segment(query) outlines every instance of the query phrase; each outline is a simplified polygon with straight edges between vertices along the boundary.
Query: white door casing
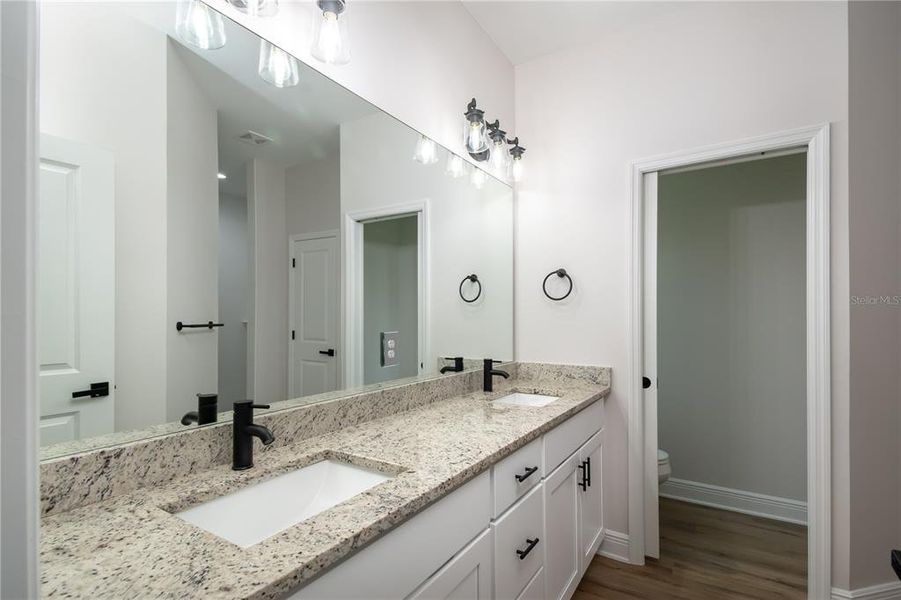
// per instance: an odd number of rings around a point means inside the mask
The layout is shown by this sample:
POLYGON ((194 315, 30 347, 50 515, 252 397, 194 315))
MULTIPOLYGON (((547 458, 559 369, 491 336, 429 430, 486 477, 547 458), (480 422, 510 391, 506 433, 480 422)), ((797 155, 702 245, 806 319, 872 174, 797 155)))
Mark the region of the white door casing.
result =
POLYGON ((659 516, 657 462, 658 438, 657 371, 657 199, 658 172, 644 173, 644 243, 643 264, 644 274, 643 317, 642 321, 644 345, 642 379, 645 412, 644 467, 645 507, 645 555, 659 559, 659 516))
POLYGON ((291 334, 289 338, 289 396, 294 398, 332 391, 338 388, 338 358, 340 354, 338 318, 339 309, 337 232, 292 236, 290 253, 289 315, 291 334))
POLYGON ((656 482, 656 461, 646 460, 649 436, 656 440, 656 419, 649 418, 641 379, 646 368, 644 347, 646 220, 646 174, 768 152, 805 148, 807 153, 806 219, 806 340, 807 452, 808 552, 808 597, 827 598, 831 593, 831 422, 830 253, 830 125, 826 124, 787 131, 642 160, 631 165, 630 243, 630 333, 628 339, 629 367, 626 388, 628 396, 628 488, 629 558, 631 563, 642 564, 647 551, 646 528, 652 519, 647 512, 649 504, 658 501, 646 484, 652 476, 656 482))
POLYGON ((41 444, 46 445, 114 432, 115 251, 114 226, 114 159, 111 153, 101 148, 42 134, 40 142, 38 236, 38 338, 41 444), (103 382, 109 383, 109 393, 105 396, 72 398, 72 394, 103 382))

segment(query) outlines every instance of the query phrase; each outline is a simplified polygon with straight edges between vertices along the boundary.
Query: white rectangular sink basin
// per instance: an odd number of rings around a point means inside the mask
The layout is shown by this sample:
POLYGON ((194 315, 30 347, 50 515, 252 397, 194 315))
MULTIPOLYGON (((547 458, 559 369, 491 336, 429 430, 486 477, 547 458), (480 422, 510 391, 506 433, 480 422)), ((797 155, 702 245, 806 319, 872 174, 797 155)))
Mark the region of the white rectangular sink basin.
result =
POLYGON ((540 407, 545 406, 559 399, 558 397, 543 395, 516 392, 499 398, 494 401, 496 403, 523 406, 540 407))
POLYGON ((392 478, 392 476, 346 463, 332 460, 323 460, 310 465, 206 502, 176 514, 180 518, 243 548, 252 546, 304 520, 314 516, 379 484, 392 478))

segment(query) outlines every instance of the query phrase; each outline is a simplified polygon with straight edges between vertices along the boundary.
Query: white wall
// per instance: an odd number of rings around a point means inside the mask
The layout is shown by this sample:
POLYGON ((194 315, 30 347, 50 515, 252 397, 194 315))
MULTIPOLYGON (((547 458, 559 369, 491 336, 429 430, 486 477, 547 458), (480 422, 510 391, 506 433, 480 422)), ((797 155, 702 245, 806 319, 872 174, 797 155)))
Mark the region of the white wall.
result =
POLYGON ((253 290, 254 294, 253 306, 254 316, 248 332, 254 342, 252 357, 248 362, 253 374, 253 400, 262 403, 281 401, 287 399, 288 359, 288 243, 285 212, 285 168, 261 160, 253 160, 248 165, 248 222, 252 237, 253 290))
POLYGON ((197 409, 196 393, 214 393, 218 388, 218 330, 190 329, 179 332, 174 328, 177 321, 191 323, 218 322, 218 245, 219 223, 217 112, 214 106, 202 92, 171 42, 167 46, 167 212, 167 320, 166 421, 177 421, 187 412, 197 409))
MULTIPOLYGON (((901 222, 901 87, 901 7, 898 3, 852 2, 850 9, 850 178, 851 191, 850 222, 851 296, 901 295, 901 274, 898 269, 901 222)), ((897 512, 901 502, 901 428, 899 411, 901 351, 901 311, 895 305, 851 303, 851 401, 850 420, 851 454, 850 474, 851 530, 851 589, 896 580, 887 560, 889 549, 901 547, 901 518, 897 512)))
POLYGON ((430 226, 427 232, 430 257, 430 279, 429 299, 432 356, 423 357, 427 369, 433 369, 439 356, 509 359, 513 354, 512 276, 512 191, 495 180, 488 181, 482 190, 475 190, 467 178, 453 179, 445 174, 446 153, 441 152, 439 163, 423 166, 412 159, 418 135, 387 115, 377 114, 341 125, 341 213, 429 200, 430 226), (483 296, 476 302, 468 305, 459 298, 458 291, 461 279, 475 272, 482 282, 483 296))
POLYGON ((147 427, 166 421, 166 347, 168 334, 166 268, 167 245, 166 230, 166 92, 166 38, 161 33, 104 6, 84 3, 41 3, 40 127, 42 132, 106 148, 114 153, 116 165, 115 187, 116 217, 116 334, 115 397, 117 430, 147 427), (128 51, 112 52, 113 47, 128 51))
POLYGON ((250 284, 250 251, 248 233, 248 213, 246 197, 220 193, 219 200, 219 278, 218 285, 219 317, 225 325, 218 333, 218 387, 220 410, 228 410, 233 402, 245 400, 247 395, 247 345, 248 339, 246 322, 252 318, 249 308, 250 284))
MULTIPOLYGON (((627 372, 628 272, 630 162, 659 154, 825 122, 832 122, 832 288, 834 512, 834 584, 847 583, 848 330, 847 49, 847 6, 839 2, 781 3, 689 3, 655 20, 626 28, 594 44, 563 51, 516 67, 517 131, 528 150, 528 176, 518 188, 516 243, 516 355, 519 360, 610 365, 620 382, 627 372), (578 285, 576 296, 566 305, 549 303, 537 288, 547 271, 562 266, 568 269, 578 285)), ((607 450, 605 456, 605 510, 609 528, 628 533, 626 419, 628 399, 623 386, 615 383, 607 407, 607 450)))
POLYGON ((806 154, 788 156, 659 176, 658 183, 657 302, 658 427, 660 447, 670 453, 673 478, 802 501, 806 500, 805 220, 806 154))
POLYGON ((398 2, 387 0, 369 0, 350 4, 348 11, 352 58, 350 64, 330 67, 312 59, 309 55, 313 2, 280 2, 278 18, 272 19, 252 19, 223 2, 214 2, 215 7, 243 25, 287 50, 370 102, 458 153, 462 153, 462 114, 470 98, 475 96, 490 118, 499 118, 509 131, 513 131, 513 70, 510 63, 460 3, 455 0, 434 0, 423 2, 398 2))
POLYGON ((286 214, 288 235, 314 233, 339 229, 339 213, 340 203, 339 158, 337 154, 321 160, 306 162, 286 169, 286 214))
POLYGON ((363 238, 363 303, 364 385, 417 375, 419 371, 418 348, 419 343, 418 320, 419 284, 418 279, 418 224, 415 215, 396 219, 375 221, 364 225, 363 238), (397 364, 388 366, 381 365, 381 332, 397 331, 397 364))

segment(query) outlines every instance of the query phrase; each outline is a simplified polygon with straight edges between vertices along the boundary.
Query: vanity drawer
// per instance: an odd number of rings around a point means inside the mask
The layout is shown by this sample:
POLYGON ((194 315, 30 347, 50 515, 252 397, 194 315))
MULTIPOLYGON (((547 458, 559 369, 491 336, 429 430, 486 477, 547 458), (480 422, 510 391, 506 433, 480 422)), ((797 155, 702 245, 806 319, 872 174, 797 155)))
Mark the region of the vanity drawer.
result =
POLYGON ((536 574, 521 593, 517 600, 544 600, 545 586, 544 567, 542 567, 536 574))
POLYGON ((544 473, 550 473, 575 451, 596 432, 603 428, 604 422, 603 401, 597 401, 545 434, 543 438, 544 442, 544 473))
POLYGON ((543 565, 544 559, 543 493, 542 486, 538 485, 491 526, 494 532, 495 599, 516 599, 543 565))
POLYGON ((539 437, 492 467, 492 483, 494 503, 493 517, 498 517, 517 500, 538 484, 539 484, 544 474, 542 466, 542 441, 539 437))

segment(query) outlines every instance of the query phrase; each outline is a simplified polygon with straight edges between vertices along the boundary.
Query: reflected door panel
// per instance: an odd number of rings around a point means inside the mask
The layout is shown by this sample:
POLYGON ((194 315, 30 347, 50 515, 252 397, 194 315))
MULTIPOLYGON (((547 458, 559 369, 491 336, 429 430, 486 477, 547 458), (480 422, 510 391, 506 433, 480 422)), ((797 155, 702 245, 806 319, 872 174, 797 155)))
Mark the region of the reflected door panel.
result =
POLYGON ((55 137, 41 135, 38 223, 38 348, 40 371, 39 381, 41 398, 40 436, 42 446, 114 432, 113 376, 114 366, 114 239, 113 208, 114 162, 111 154, 102 149, 55 137))
POLYGON ((292 284, 290 288, 290 307, 293 333, 291 342, 291 397, 301 397, 335 390, 338 386, 337 351, 338 334, 337 237, 333 236, 313 239, 297 239, 292 242, 292 284))

